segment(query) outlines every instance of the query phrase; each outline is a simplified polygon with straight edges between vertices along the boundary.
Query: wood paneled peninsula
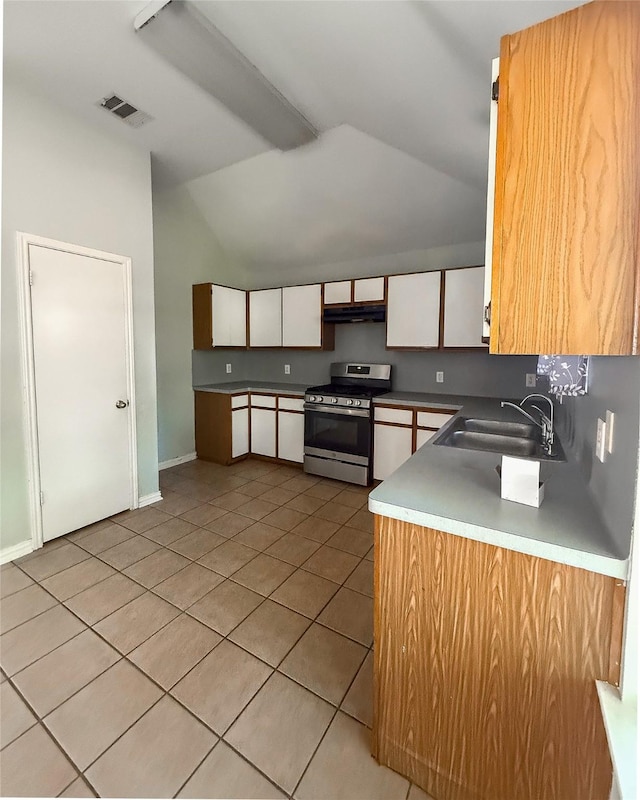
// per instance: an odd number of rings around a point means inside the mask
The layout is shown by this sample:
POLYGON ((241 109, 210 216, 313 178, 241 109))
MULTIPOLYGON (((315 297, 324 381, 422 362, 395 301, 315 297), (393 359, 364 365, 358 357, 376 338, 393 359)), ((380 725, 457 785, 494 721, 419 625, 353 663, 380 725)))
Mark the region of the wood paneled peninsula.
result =
MULTIPOLYGON (((616 542, 604 524, 575 462, 544 464, 545 498, 539 509, 501 500, 497 467, 500 455, 439 446, 430 441, 369 495, 369 509, 375 514, 374 655, 374 695, 373 756, 412 780, 437 800, 607 800, 611 784, 612 768, 595 683, 596 679, 618 684, 629 542, 616 542)), ((466 400, 459 415, 516 419, 495 400, 466 400)))

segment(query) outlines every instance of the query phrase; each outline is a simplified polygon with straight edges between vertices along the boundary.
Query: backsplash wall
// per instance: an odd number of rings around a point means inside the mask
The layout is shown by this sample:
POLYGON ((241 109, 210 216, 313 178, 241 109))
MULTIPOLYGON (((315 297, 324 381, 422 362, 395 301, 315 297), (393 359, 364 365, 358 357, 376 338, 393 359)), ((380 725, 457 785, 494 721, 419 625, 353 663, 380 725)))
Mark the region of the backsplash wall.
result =
POLYGON ((335 350, 326 352, 293 350, 193 351, 193 386, 224 381, 249 379, 310 385, 328 383, 331 362, 352 361, 392 364, 393 390, 502 397, 508 398, 523 397, 528 391, 525 385, 525 374, 536 372, 536 358, 529 356, 492 356, 485 352, 411 352, 385 349, 385 323, 352 323, 336 325, 335 350), (444 383, 436 383, 436 371, 444 371, 444 383), (225 363, 232 363, 232 375, 225 373, 225 363), (291 375, 284 375, 284 364, 291 366, 291 375))
POLYGON ((603 518, 623 556, 627 556, 634 512, 640 427, 640 359, 636 357, 591 357, 588 395, 582 397, 566 398, 561 406, 556 405, 559 432, 563 441, 576 459, 603 518), (595 456, 597 418, 606 419, 607 409, 615 413, 613 453, 608 455, 603 464, 595 456))

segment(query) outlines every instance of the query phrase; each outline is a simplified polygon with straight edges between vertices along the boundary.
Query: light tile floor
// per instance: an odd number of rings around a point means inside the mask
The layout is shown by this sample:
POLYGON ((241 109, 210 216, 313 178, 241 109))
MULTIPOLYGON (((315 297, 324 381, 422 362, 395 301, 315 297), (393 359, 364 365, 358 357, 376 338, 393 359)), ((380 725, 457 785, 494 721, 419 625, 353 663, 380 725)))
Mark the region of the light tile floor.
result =
POLYGON ((372 517, 366 509, 367 489, 305 475, 294 468, 249 459, 229 468, 198 461, 161 472, 162 501, 154 506, 123 513, 47 544, 43 549, 2 567, 0 617, 1 713, 0 792, 3 796, 269 798, 308 800, 426 800, 426 795, 398 774, 377 765, 368 752, 371 721, 373 556, 372 517))

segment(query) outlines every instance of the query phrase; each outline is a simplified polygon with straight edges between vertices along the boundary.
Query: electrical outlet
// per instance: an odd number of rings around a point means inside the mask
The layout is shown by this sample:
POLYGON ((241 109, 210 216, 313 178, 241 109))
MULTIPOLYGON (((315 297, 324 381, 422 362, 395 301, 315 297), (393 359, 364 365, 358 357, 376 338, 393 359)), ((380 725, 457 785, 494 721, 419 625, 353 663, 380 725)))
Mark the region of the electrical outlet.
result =
POLYGON ((606 425, 605 421, 598 417, 597 424, 596 444, 595 451, 596 458, 603 463, 606 457, 606 452, 605 448, 606 440, 606 425))
POLYGON ((444 381, 444 372, 442 371, 437 371, 436 374, 436 382, 439 383, 443 383, 444 381))
POLYGON ((231 363, 227 363, 226 366, 226 373, 229 374, 232 372, 232 367, 231 363))
POLYGON ((291 368, 289 364, 285 364, 284 367, 284 373, 287 375, 289 375, 291 371, 291 368))
POLYGON ((535 373, 526 373, 526 387, 529 388, 535 388, 536 386, 536 379, 537 377, 535 373))
POLYGON ((614 426, 615 414, 607 409, 606 414, 606 425, 605 448, 608 453, 613 453, 613 440, 614 426))

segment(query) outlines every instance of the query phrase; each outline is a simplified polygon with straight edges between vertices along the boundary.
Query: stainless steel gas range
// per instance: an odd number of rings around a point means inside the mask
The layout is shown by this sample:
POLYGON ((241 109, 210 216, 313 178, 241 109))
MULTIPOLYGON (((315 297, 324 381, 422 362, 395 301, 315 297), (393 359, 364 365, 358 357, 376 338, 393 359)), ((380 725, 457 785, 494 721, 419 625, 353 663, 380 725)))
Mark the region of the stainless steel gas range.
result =
POLYGON ((391 390, 391 365, 334 362, 331 366, 331 384, 309 387, 305 392, 304 415, 304 472, 362 485, 367 485, 372 481, 373 458, 373 409, 372 398, 391 390))

